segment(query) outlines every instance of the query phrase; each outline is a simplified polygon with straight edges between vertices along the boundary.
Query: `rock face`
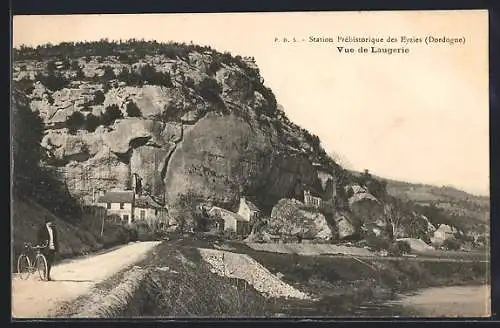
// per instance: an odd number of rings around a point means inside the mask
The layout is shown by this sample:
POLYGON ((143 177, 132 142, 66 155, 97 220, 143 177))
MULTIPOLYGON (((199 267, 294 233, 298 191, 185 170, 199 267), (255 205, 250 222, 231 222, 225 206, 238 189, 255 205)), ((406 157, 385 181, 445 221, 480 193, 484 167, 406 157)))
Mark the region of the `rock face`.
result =
POLYGON ((119 60, 119 56, 74 58, 82 72, 69 68, 57 68, 57 75, 70 80, 62 85, 42 79, 38 81, 38 73, 47 74, 48 62, 31 60, 15 64, 14 79, 32 82, 32 88, 26 88, 31 108, 38 111, 46 126, 42 146, 48 157, 44 164, 53 169, 66 184, 71 194, 87 202, 93 202, 99 194, 111 189, 127 189, 132 187, 132 175, 141 178, 143 190, 166 201, 166 205, 175 210, 187 195, 233 210, 243 193, 255 197, 258 204, 271 219, 262 235, 280 234, 325 240, 358 236, 361 228, 371 225, 379 230, 384 207, 363 185, 338 181, 341 169, 320 146, 320 140, 290 121, 270 90, 264 86, 257 67, 211 51, 205 52, 191 50, 178 56, 147 55, 132 62, 119 60), (325 206, 320 211, 307 208, 300 202, 306 189, 323 196, 325 206), (124 69, 149 80, 134 81, 121 74, 124 69), (68 124, 68 117, 81 112, 77 128, 68 124), (141 75, 147 64, 157 72, 141 75), (337 190, 341 195, 342 209, 336 207, 337 190), (162 73, 162 78, 151 76, 162 73))
POLYGON ((440 246, 447 240, 451 239, 455 239, 455 236, 458 231, 455 228, 445 224, 440 224, 437 230, 436 231, 435 230, 431 239, 432 244, 437 245, 435 246, 440 246))
MULTIPOLYGON (((57 73, 69 79, 69 83, 56 90, 33 77, 33 88, 28 92, 31 108, 38 111, 47 126, 42 144, 49 158, 46 165, 51 166, 67 184, 71 194, 90 202, 99 193, 114 188, 130 188, 133 173, 139 176, 146 191, 164 197, 169 205, 174 206, 181 196, 191 192, 202 198, 221 204, 231 205, 238 202, 240 190, 257 197, 260 204, 269 209, 280 199, 286 197, 301 197, 304 189, 318 189, 322 187, 317 171, 311 163, 325 157, 311 143, 304 131, 289 121, 283 112, 276 112, 274 96, 258 80, 258 68, 226 61, 213 68, 215 54, 192 51, 187 55, 171 59, 161 55, 147 56, 134 63, 121 62, 115 57, 75 58, 84 73, 78 77, 75 70, 57 67, 57 73), (152 83, 130 84, 119 77, 104 78, 107 66, 112 67, 116 76, 123 68, 138 73, 146 64, 170 76, 172 85, 152 83), (99 119, 96 130, 87 129, 84 124, 74 132, 69 131, 67 120, 75 112, 82 113, 85 121, 90 113, 99 119), (121 117, 106 125, 101 119, 108 109, 114 107, 119 109, 121 117), (139 111, 132 118, 127 110, 129 103, 134 103, 139 111)), ((15 64, 15 80, 25 80, 31 77, 23 73, 24 65, 37 73, 47 74, 47 62, 30 60, 15 64)))
POLYGON ((314 239, 329 240, 334 237, 332 230, 326 220, 325 216, 318 212, 311 211, 306 209, 303 203, 294 199, 282 199, 274 206, 267 227, 268 232, 275 235, 298 236, 305 239, 314 239))
POLYGON ((347 215, 340 215, 335 218, 335 222, 337 226, 338 234, 339 239, 345 239, 355 237, 359 231, 359 227, 357 227, 347 215))

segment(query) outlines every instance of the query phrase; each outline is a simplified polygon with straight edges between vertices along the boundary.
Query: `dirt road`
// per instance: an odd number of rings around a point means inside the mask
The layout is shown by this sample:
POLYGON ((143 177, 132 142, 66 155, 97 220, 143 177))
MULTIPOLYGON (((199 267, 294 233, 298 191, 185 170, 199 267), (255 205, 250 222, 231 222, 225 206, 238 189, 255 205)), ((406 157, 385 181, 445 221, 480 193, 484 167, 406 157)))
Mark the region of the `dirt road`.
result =
POLYGON ((106 253, 73 260, 53 267, 51 275, 54 281, 40 281, 38 274, 32 276, 27 280, 21 280, 14 275, 12 282, 12 318, 41 318, 53 316, 61 303, 70 301, 89 292, 93 286, 123 269, 127 268, 145 257, 148 252, 161 242, 141 242, 127 245, 106 253))
POLYGON ((417 311, 421 315, 428 317, 482 317, 491 316, 490 285, 483 285, 481 286, 456 286, 428 288, 421 291, 413 295, 404 297, 393 303, 398 303, 406 307, 417 311))

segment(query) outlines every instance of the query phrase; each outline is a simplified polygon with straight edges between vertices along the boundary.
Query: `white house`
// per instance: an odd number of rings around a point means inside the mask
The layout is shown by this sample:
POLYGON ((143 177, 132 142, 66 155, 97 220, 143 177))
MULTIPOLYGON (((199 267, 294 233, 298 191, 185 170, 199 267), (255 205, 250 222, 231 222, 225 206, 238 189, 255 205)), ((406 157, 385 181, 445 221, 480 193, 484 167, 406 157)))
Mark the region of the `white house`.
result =
POLYGON ((116 215, 120 217, 123 222, 129 224, 133 222, 133 206, 135 195, 133 191, 110 191, 99 197, 98 201, 98 205, 105 207, 107 211, 108 216, 112 215, 116 215))
POLYGON ((110 216, 114 215, 119 217, 122 223, 130 224, 138 220, 143 220, 151 225, 162 218, 166 218, 166 209, 149 195, 137 195, 132 191, 126 190, 124 191, 110 191, 99 197, 98 201, 98 205, 106 208, 107 216, 110 216))
POLYGON ((240 202, 238 211, 238 215, 239 215, 247 221, 250 222, 260 217, 261 211, 254 203, 250 201, 244 196, 240 197, 240 202))
POLYGON ((312 194, 310 190, 304 190, 304 203, 306 206, 310 206, 318 208, 320 208, 324 205, 323 204, 322 198, 318 195, 314 193, 313 192, 312 194))
MULTIPOLYGON (((166 220, 166 208, 153 199, 150 195, 136 195, 134 200, 133 207, 134 221, 143 220, 148 223, 148 225, 152 226, 160 221, 166 220)), ((162 223, 167 223, 166 221, 162 223)))
POLYGON ((244 235, 249 233, 249 222, 244 218, 238 214, 219 207, 213 206, 208 213, 210 217, 222 219, 224 222, 224 231, 234 232, 240 235, 244 235))
POLYGON ((435 231, 434 232, 432 237, 431 238, 431 242, 438 245, 443 243, 446 240, 455 238, 455 234, 457 231, 455 228, 445 224, 440 224, 437 230, 435 231))

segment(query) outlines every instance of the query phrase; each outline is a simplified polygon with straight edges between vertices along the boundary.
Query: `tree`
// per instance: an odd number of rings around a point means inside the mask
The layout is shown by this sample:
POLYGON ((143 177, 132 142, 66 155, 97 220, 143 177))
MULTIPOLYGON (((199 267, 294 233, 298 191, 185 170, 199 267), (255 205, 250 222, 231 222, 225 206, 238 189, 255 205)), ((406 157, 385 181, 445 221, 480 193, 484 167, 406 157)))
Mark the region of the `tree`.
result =
POLYGON ((104 73, 102 77, 102 80, 107 81, 114 79, 116 79, 116 75, 112 67, 108 66, 107 65, 104 69, 104 73))
POLYGON ((82 69, 83 68, 78 67, 80 68, 76 69, 76 78, 79 80, 83 80, 85 77, 85 75, 82 69))
POLYGON ((455 239, 446 239, 443 243, 443 247, 448 250, 459 250, 460 248, 460 243, 455 239))
POLYGON ((397 235, 401 228, 404 216, 395 203, 391 202, 384 204, 384 212, 383 214, 389 231, 388 231, 391 239, 396 239, 397 235))
POLYGON ((85 123, 85 118, 84 116, 81 112, 77 111, 68 116, 66 120, 66 125, 70 132, 70 133, 74 133, 79 129, 83 127, 85 123))
POLYGON ((24 185, 23 181, 30 180, 38 174, 38 166, 42 153, 40 144, 43 136, 43 121, 37 112, 32 111, 29 107, 28 101, 23 93, 14 86, 11 96, 12 100, 12 141, 14 188, 16 191, 20 191, 17 187, 24 185))
POLYGON ((54 61, 49 61, 47 64, 47 70, 49 73, 50 74, 54 73, 57 68, 54 61))
POLYGON ((102 124, 107 125, 111 125, 115 120, 123 117, 123 115, 121 111, 118 106, 119 105, 113 104, 107 107, 106 107, 105 111, 102 116, 102 124))
POLYGON ((105 100, 105 96, 103 92, 104 91, 98 90, 97 89, 94 93, 94 99, 93 103, 96 105, 102 104, 105 100))
POLYGON ((77 60, 73 60, 71 64, 71 69, 74 70, 79 71, 77 70, 81 69, 77 60))
POLYGON ((214 101, 219 98, 218 97, 222 90, 221 87, 214 78, 206 77, 198 84, 197 89, 201 96, 205 99, 209 101, 214 101))
POLYGON ((90 113, 86 116, 85 123, 85 129, 90 132, 94 132, 101 122, 100 123, 100 118, 96 116, 91 113, 90 113))
POLYGON ((49 72, 49 74, 45 76, 46 75, 41 74, 37 74, 36 79, 38 80, 45 86, 52 91, 57 91, 62 89, 68 86, 69 84, 69 80, 68 80, 63 76, 58 73, 57 74, 53 72, 49 72))
POLYGON ((142 115, 141 111, 135 102, 131 101, 127 103, 126 111, 128 116, 131 117, 141 117, 142 115))

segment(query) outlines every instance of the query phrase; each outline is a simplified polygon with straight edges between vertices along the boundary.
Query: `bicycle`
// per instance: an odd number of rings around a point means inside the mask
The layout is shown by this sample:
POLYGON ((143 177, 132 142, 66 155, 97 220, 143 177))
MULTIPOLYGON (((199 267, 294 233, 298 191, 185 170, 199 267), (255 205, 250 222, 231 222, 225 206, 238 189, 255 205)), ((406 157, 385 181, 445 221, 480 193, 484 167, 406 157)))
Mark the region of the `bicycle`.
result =
POLYGON ((48 266, 46 258, 41 252, 40 250, 47 247, 47 245, 39 246, 32 246, 31 243, 24 243, 24 250, 22 254, 18 257, 17 266, 17 271, 19 276, 22 280, 26 280, 30 274, 34 274, 36 269, 38 272, 41 280, 47 280, 47 274, 48 266), (35 253, 35 259, 32 264, 32 262, 29 255, 34 249, 35 253))

